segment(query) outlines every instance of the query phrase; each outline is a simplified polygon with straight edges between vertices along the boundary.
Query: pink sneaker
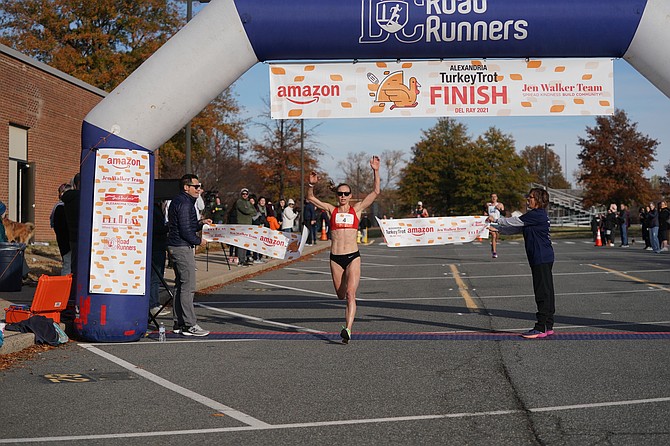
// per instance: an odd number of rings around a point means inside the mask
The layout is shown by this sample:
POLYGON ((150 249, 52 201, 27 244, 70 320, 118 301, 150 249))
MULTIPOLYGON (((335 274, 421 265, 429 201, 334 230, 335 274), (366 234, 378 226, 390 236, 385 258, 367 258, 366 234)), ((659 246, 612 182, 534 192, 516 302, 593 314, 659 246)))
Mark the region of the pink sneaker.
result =
POLYGON ((546 332, 543 332, 535 329, 531 329, 531 330, 525 332, 521 334, 521 336, 527 339, 537 339, 544 338, 551 334, 553 334, 553 330, 550 330, 546 332))

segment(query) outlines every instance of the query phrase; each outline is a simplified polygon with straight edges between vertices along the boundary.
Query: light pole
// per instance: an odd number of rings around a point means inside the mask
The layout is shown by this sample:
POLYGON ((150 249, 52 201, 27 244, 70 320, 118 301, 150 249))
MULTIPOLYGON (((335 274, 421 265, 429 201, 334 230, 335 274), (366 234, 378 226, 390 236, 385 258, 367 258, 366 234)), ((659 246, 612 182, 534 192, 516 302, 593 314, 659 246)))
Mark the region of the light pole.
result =
POLYGON ((237 147, 237 160, 239 164, 241 161, 241 143, 245 143, 249 142, 246 140, 242 140, 238 139, 237 141, 236 139, 237 147))
POLYGON ((548 187, 548 179, 547 160, 547 151, 549 147, 553 147, 555 145, 552 143, 545 143, 544 146, 544 185, 546 190, 548 187))
MULTIPOLYGON (((186 173, 192 173, 191 138, 191 120, 189 120, 185 128, 185 169, 186 173)), ((192 16, 192 1, 198 1, 198 3, 209 3, 211 0, 186 0, 187 6, 187 12, 186 19, 187 23, 191 20, 192 16)))
MULTIPOLYGON (((300 226, 302 232, 302 228, 305 223, 304 217, 305 197, 304 174, 304 119, 300 119, 300 167, 301 189, 301 204, 303 212, 300 213, 300 220, 302 223, 300 226)), ((313 240, 312 243, 316 243, 313 240)))

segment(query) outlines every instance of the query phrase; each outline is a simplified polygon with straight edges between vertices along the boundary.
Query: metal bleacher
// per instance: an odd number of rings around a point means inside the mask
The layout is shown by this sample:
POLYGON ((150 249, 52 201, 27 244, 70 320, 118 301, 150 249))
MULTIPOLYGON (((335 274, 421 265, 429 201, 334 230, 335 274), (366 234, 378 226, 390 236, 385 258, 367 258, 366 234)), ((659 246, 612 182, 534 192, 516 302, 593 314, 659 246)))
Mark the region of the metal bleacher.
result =
POLYGON ((582 204, 581 190, 563 189, 556 189, 548 188, 541 184, 533 183, 530 187, 538 187, 548 190, 550 201, 550 206, 548 210, 552 225, 573 225, 577 226, 590 225, 591 220, 593 215, 597 213, 597 209, 593 207, 585 209, 582 204))

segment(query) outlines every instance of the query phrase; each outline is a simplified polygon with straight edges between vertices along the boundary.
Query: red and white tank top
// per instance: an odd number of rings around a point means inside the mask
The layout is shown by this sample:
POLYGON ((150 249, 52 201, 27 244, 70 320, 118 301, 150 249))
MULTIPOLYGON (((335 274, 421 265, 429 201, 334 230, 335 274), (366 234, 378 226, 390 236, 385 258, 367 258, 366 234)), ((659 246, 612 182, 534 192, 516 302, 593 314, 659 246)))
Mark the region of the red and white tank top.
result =
POLYGON ((339 212, 337 206, 333 211, 331 215, 330 226, 330 230, 347 229, 358 229, 359 223, 359 219, 353 207, 351 205, 348 212, 339 212))

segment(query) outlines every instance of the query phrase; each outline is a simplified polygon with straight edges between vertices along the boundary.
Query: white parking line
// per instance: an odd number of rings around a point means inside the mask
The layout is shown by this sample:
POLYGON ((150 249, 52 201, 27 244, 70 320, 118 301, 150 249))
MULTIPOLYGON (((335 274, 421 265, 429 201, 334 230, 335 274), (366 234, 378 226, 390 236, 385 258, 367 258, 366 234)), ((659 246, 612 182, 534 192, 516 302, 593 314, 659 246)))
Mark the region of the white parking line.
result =
POLYGON ((199 303, 196 303, 193 305, 213 311, 226 314, 243 319, 250 320, 289 329, 295 330, 300 332, 315 333, 322 333, 324 332, 295 325, 286 324, 270 320, 248 315, 243 314, 222 309, 199 303))
POLYGON ((249 280, 250 283, 260 284, 265 286, 269 286, 279 288, 295 291, 304 292, 304 293, 321 295, 326 296, 337 298, 337 295, 333 293, 329 293, 310 290, 292 287, 287 286, 283 285, 278 285, 273 283, 265 282, 261 281, 249 280))
POLYGON ((330 272, 329 268, 324 268, 324 271, 320 271, 312 269, 301 268, 287 267, 286 267, 282 269, 284 270, 291 271, 304 272, 317 274, 326 275, 330 276, 330 272))
POLYGON ((256 428, 261 428, 270 426, 271 425, 257 419, 220 403, 176 384, 171 382, 148 371, 113 355, 89 344, 78 344, 83 348, 90 352, 98 355, 116 364, 161 386, 217 411, 243 423, 256 428))
POLYGON ((272 425, 264 423, 260 425, 253 425, 237 427, 181 430, 148 432, 120 433, 93 435, 0 439, 0 444, 9 444, 39 442, 74 441, 127 438, 160 437, 179 435, 211 434, 218 433, 288 429, 311 428, 334 426, 347 426, 369 424, 394 423, 404 422, 482 417, 491 417, 530 413, 541 413, 627 406, 646 404, 660 404, 670 402, 670 397, 646 398, 645 399, 616 401, 530 408, 526 410, 516 409, 508 409, 474 412, 393 417, 362 419, 324 421, 318 422, 292 423, 272 425))

